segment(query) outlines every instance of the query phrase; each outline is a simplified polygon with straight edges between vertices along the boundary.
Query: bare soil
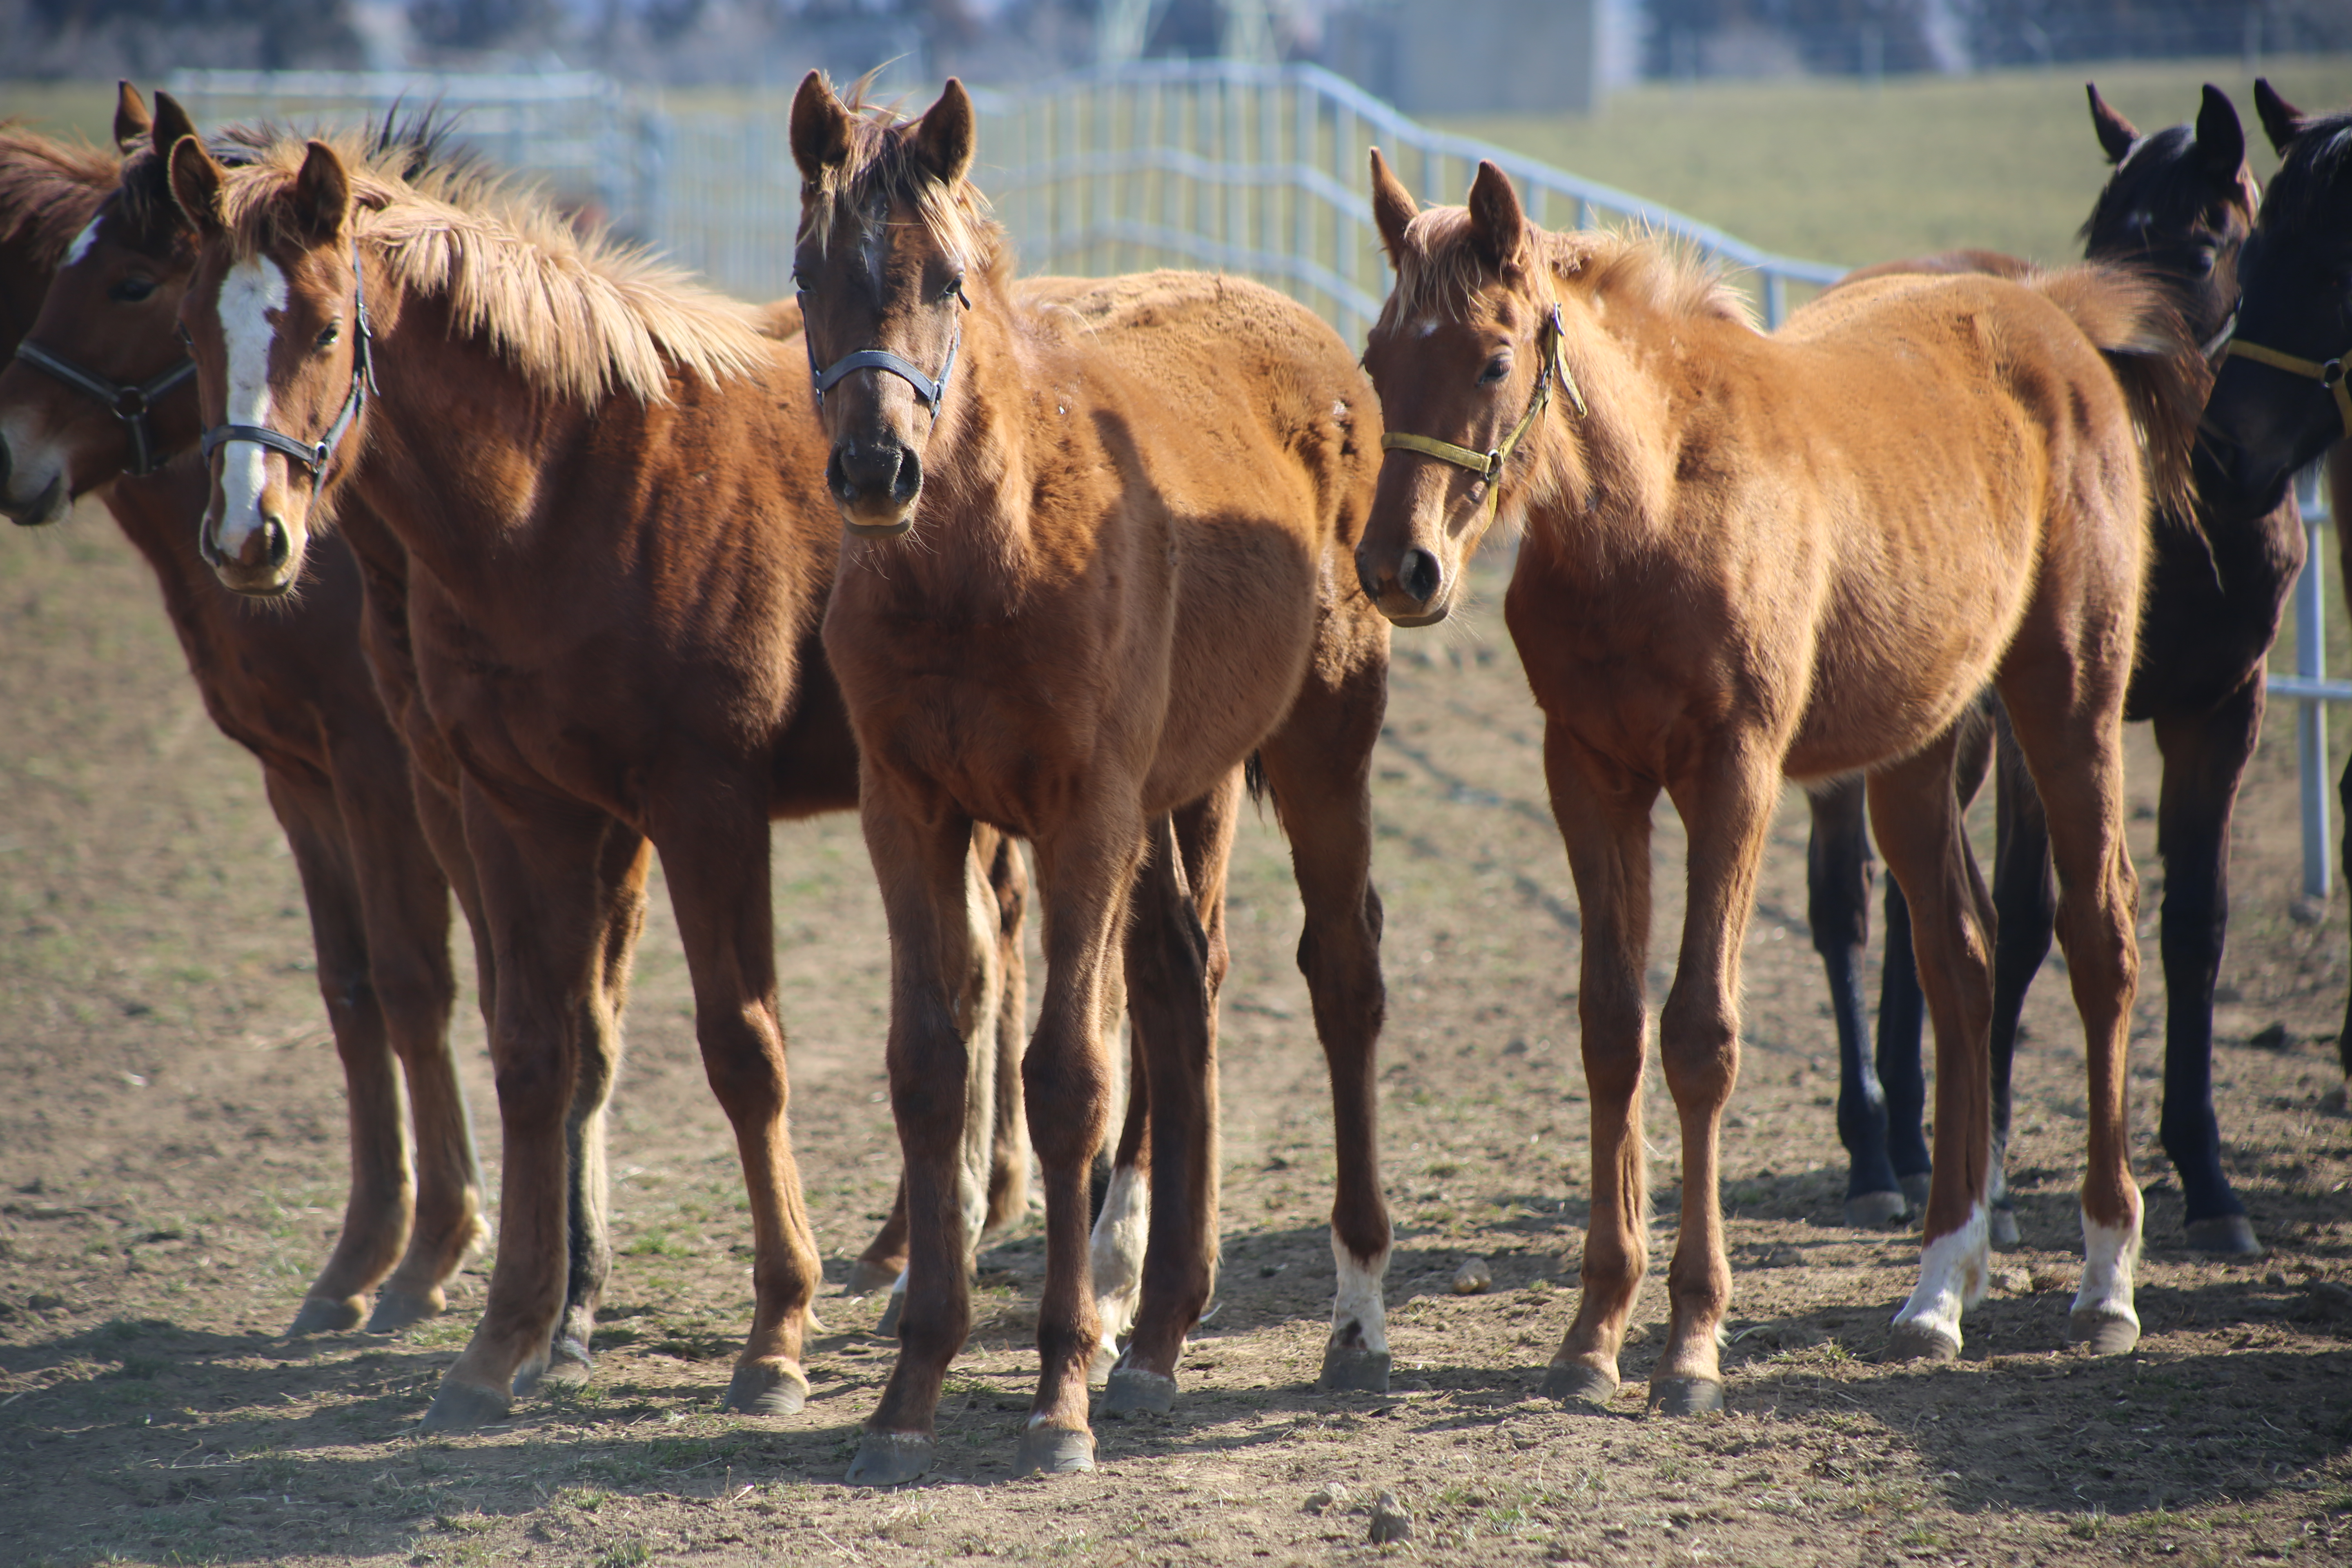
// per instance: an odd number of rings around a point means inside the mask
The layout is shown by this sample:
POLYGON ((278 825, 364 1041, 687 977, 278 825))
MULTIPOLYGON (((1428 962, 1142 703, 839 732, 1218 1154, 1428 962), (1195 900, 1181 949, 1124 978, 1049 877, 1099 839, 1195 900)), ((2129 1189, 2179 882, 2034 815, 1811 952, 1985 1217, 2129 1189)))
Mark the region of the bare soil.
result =
MULTIPOLYGON (((2254 1264, 2205 1261, 2181 1247, 2179 1198, 2154 1142, 2161 1013, 2152 749, 2135 736, 2131 787, 2146 942, 2130 1110, 2149 1217, 2137 1353, 2100 1361, 2063 1347, 2079 1243, 2073 1194, 2083 1141, 2080 1038, 2056 959, 2032 1000, 2011 1164, 2025 1244, 1996 1260, 2000 1289, 1969 1317, 1964 1359, 1942 1369, 1882 1363, 1887 1321, 1913 1283, 1916 1238, 1842 1228, 1833 1037, 1803 917, 1803 802, 1783 803, 1748 946, 1747 1056, 1724 1150, 1735 1281, 1727 1415, 1674 1422, 1642 1415, 1641 1384, 1663 1331, 1663 1288, 1645 1289, 1616 1411, 1571 1415, 1537 1397, 1538 1377, 1571 1310, 1589 1153, 1576 1033, 1577 903, 1541 792, 1537 719, 1495 609, 1500 578, 1453 628, 1402 636, 1378 787, 1391 1008, 1383 1071, 1387 1180, 1400 1234, 1389 1282, 1395 1387, 1381 1397, 1314 1392, 1333 1275, 1324 1228, 1332 1159, 1320 1060, 1290 956, 1299 917, 1273 827, 1244 828, 1233 887, 1235 968, 1223 1004, 1225 1267, 1171 1419, 1102 1423, 1094 1475, 1014 1482, 1008 1469, 1030 1383, 1041 1245, 1034 1218, 982 1258, 981 1319, 941 1413, 944 1475, 898 1493, 853 1492, 838 1483, 894 1348, 871 1333, 881 1302, 842 1298, 838 1282, 887 1204, 896 1163, 879 1068, 887 942, 853 821, 778 829, 775 888, 803 1165, 829 1270, 803 1415, 760 1422, 717 1409, 748 1310, 749 1231, 730 1138, 698 1074, 685 969, 661 898, 642 952, 614 1137, 619 1258, 591 1387, 521 1402, 509 1427, 452 1441, 413 1435, 483 1295, 486 1258, 460 1279, 448 1316, 400 1336, 282 1337, 341 1212, 344 1117, 295 879, 250 762, 206 723, 142 567, 96 512, 63 532, 0 542, 0 1563, 543 1563, 1081 1561, 1330 1563, 1376 1555, 1465 1562, 1989 1563, 2352 1561, 2352 1141, 2331 1040, 2347 982, 2345 907, 2299 899, 2292 707, 2275 710, 2242 809, 2217 1073, 2231 1167, 2272 1253, 2254 1264), (1385 1489, 1412 1518, 1402 1544, 1372 1545, 1370 1507, 1385 1489), (1490 1261, 1489 1291, 1450 1293, 1469 1257, 1490 1261)), ((1673 1242, 1678 1138, 1670 1105, 1653 1089, 1657 1274, 1673 1242)), ((1680 828, 1662 807, 1654 994, 1663 994, 1680 909, 1680 828)), ((495 1171, 495 1119, 475 1016, 460 1019, 476 1122, 495 1171)))

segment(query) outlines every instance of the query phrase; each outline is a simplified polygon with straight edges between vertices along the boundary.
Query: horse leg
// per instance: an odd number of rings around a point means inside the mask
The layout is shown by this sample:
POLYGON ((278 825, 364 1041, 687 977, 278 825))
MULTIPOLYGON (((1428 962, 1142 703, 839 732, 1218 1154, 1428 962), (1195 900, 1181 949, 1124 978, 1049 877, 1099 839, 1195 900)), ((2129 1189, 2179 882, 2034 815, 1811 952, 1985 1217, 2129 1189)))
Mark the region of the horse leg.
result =
POLYGON ((1841 1079, 1835 1121, 1851 1166, 1843 1217, 1849 1226, 1877 1228, 1904 1219, 1909 1206, 1887 1155, 1888 1110, 1885 1094, 1866 1047, 1860 972, 1867 940, 1872 856, 1864 818, 1864 788, 1858 776, 1813 792, 1808 796, 1812 819, 1808 848, 1808 919, 1816 950, 1823 963, 1839 1047, 1841 1079))
POLYGON ((1651 814, 1657 785, 1613 767, 1580 747, 1567 731, 1554 722, 1546 728, 1545 764, 1553 815, 1564 838, 1579 900, 1583 931, 1579 1002, 1581 1052, 1591 1101, 1592 1173, 1591 1215, 1581 1263, 1581 1294, 1576 1316, 1551 1361, 1542 1386, 1545 1394, 1578 1405, 1604 1409, 1619 1388, 1618 1355, 1647 1261, 1648 1200, 1641 1098, 1647 1036, 1644 983, 1651 911, 1651 814))
POLYGON ((2211 1084, 2212 1004, 2228 921, 2229 830, 2241 778, 2259 736, 2265 695, 2259 671, 2222 703, 2205 714, 2157 716, 2153 729, 2165 763, 2158 816, 2158 849, 2165 867, 2160 937, 2168 1016, 2161 1142, 2183 1184, 2187 1237, 2199 1250, 2234 1256, 2259 1256, 2263 1249, 2223 1170, 2211 1084))
POLYGON ((1670 1332, 1651 1377, 1649 1407, 1666 1415, 1706 1413, 1723 1407, 1718 1340, 1732 1286, 1718 1200, 1720 1121, 1736 1082, 1739 1058, 1739 957, 1754 903, 1755 881, 1781 779, 1778 757, 1754 731, 1733 730, 1722 735, 1707 758, 1674 790, 1675 804, 1689 832, 1688 902, 1676 973, 1660 1018, 1661 1059, 1682 1128, 1683 1173, 1680 1228, 1668 1275, 1670 1332))
POLYGON ((1105 1382, 1119 1358, 1119 1340, 1126 1335, 1141 1304, 1144 1258, 1150 1235, 1152 1164, 1150 1099, 1141 1036, 1130 1023, 1124 1055, 1117 1047, 1120 1022, 1127 1015, 1124 967, 1106 979, 1102 1035, 1110 1045, 1111 1065, 1122 1068, 1126 1089, 1119 1134, 1107 1159, 1099 1150, 1089 1175, 1091 1218, 1089 1255, 1098 1338, 1089 1366, 1089 1380, 1105 1382))
POLYGON ((738 788, 731 797, 753 807, 722 810, 711 795, 679 799, 649 826, 662 861, 695 994, 697 1035, 707 1081, 731 1124, 744 1176, 752 1228, 753 1320, 723 1401, 728 1408, 749 1415, 790 1415, 803 1408, 809 1386, 802 1363, 803 1342, 822 1267, 789 1139, 786 1042, 777 1014, 767 817, 757 792, 738 788))
POLYGON ((1871 777, 1870 815, 1891 874, 1903 884, 1912 913, 1916 965, 1934 1028, 1937 1056, 1934 1160, 1919 1282, 1894 1322, 1891 1354, 1948 1360, 1960 1352, 1962 1311, 1983 1296, 1989 1282, 1990 1251, 1987 1210, 1990 1140, 1990 1076, 1986 1058, 1991 1012, 1992 904, 1967 843, 1952 783, 1957 736, 1949 731, 1933 746, 1871 777))
POLYGON ((582 999, 578 1008, 579 1069, 566 1121, 569 1265, 564 1309, 544 1363, 532 1363, 517 1381, 516 1393, 530 1393, 542 1379, 562 1384, 583 1384, 590 1376, 594 1318, 612 1265, 604 1111, 619 1070, 624 1017, 634 953, 644 923, 651 847, 640 835, 615 831, 604 842, 599 877, 603 914, 599 993, 582 999))
POLYGON ((2126 1074, 2131 1008, 2137 981, 2137 878, 2123 839, 2120 693, 2126 672, 2104 665, 2081 647, 2072 650, 2080 673, 2073 682, 2052 680, 2044 668, 2003 674, 2002 696, 2045 810, 2058 888, 2055 926, 2086 1038, 2088 1156, 2080 1196, 2086 1261, 2070 1318, 2070 1335, 2099 1354, 2124 1353, 2138 1342, 2139 1324, 2133 1304, 2133 1276, 2141 1244, 2142 1206, 2130 1167, 2126 1131, 2126 1074))
POLYGON ((422 1427, 426 1431, 461 1430, 502 1418, 509 1411, 517 1373, 543 1365, 563 1311, 570 1271, 570 1153, 567 1132, 582 1068, 581 1007, 602 1004, 607 908, 604 875, 614 836, 634 845, 636 836, 604 814, 556 797, 520 795, 494 801, 482 784, 469 779, 461 790, 465 829, 495 950, 498 1002, 489 1041, 502 1134, 501 1204, 497 1252, 484 1311, 465 1351, 446 1374, 422 1427))
POLYGON ((330 1258, 310 1288, 289 1331, 297 1335, 356 1329, 366 1312, 368 1292, 392 1269, 408 1237, 414 1198, 410 1160, 403 1126, 403 1100, 383 1014, 372 985, 362 899, 329 782, 320 777, 265 765, 265 786, 300 875, 310 920, 317 977, 346 1085, 352 1180, 341 1230, 330 1258))
POLYGON ((1385 1392, 1392 1361, 1385 1335, 1384 1279, 1393 1235, 1381 1187, 1378 1144, 1377 1047, 1386 1011, 1380 952, 1384 910, 1370 877, 1373 832, 1370 783, 1373 754, 1385 710, 1387 669, 1384 645, 1379 657, 1358 661, 1328 685, 1318 669, 1303 685, 1290 714, 1260 748, 1263 770, 1289 843, 1305 921, 1296 960, 1307 982, 1332 1089, 1337 1173, 1331 1242, 1337 1279, 1331 1331, 1317 1384, 1319 1389, 1385 1392))
POLYGON ((2012 1074, 2026 996, 2048 953, 2054 929, 2056 904, 2046 816, 2023 755, 2004 716, 1999 725, 1996 773, 1997 837, 1992 894, 1996 911, 1993 965, 1993 1002, 1989 1054, 1992 1140, 1989 1184, 1989 1237, 1993 1247, 2014 1247, 2020 1240, 2012 1197, 2006 1185, 2006 1152, 2012 1128, 2012 1074))
POLYGON ((994 903, 997 969, 1002 993, 994 1022, 995 1071, 992 1146, 984 1235, 1000 1233, 1028 1213, 1030 1155, 1019 1068, 1026 1040, 1026 977, 1022 930, 1029 897, 1029 875, 1017 841, 1010 835, 985 828, 975 832, 994 903))
POLYGON ((372 984, 406 1084, 416 1152, 416 1205, 407 1249, 379 1291, 368 1326, 385 1332, 438 1314, 446 1308, 444 1287, 486 1237, 481 1173, 448 1033, 457 986, 449 958, 449 885, 425 835, 404 754, 386 735, 382 745, 365 746, 358 739, 338 746, 333 761, 336 797, 365 922, 372 984))
MULTIPOLYGON (((2340 543, 2347 520, 2352 518, 2352 438, 2333 444, 2322 459, 2331 519, 2335 521, 2340 543)), ((2343 828, 2339 860, 2347 883, 2352 886, 2352 762, 2348 762, 2338 788, 2343 828)), ((2347 1110, 2352 1110, 2352 991, 2347 991, 2346 1023, 2338 1037, 2339 1063, 2345 1077, 2345 1094, 2347 1110)), ((2352 602, 2352 550, 2338 549, 2338 563, 2345 584, 2348 602, 2352 602)))
POLYGON ((1925 1209, 1933 1165, 1924 1132, 1927 1087, 1922 1047, 1925 1003, 1914 959, 1911 910, 1899 885, 1890 874, 1885 879, 1884 903, 1885 944, 1875 1041, 1876 1069, 1885 1095, 1889 1159, 1910 1212, 1925 1209))
POLYGON ((962 1156, 971 1072, 964 1020, 956 1016, 977 941, 966 893, 972 833, 970 822, 920 798, 906 810, 895 783, 869 765, 864 772, 861 816, 890 932, 891 1005, 887 1062, 907 1201, 908 1260, 898 1331, 900 1352, 847 1474, 853 1485, 891 1485, 917 1479, 930 1468, 937 1402, 945 1370, 969 1332, 971 1309, 962 1156))

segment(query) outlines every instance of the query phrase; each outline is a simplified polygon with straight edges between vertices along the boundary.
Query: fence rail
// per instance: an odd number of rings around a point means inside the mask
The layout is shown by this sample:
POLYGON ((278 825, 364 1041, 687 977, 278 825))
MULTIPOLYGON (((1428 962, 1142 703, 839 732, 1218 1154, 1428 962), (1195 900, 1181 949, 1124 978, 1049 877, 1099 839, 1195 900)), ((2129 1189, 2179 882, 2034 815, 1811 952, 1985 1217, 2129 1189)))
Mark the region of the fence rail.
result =
MULTIPOLYGON (((1370 214, 1367 151, 1377 143, 1410 188, 1428 201, 1460 201, 1480 160, 1493 160, 1518 184, 1532 220, 1555 229, 1627 222, 1678 237, 1737 272, 1768 326, 1779 324, 1800 292, 1834 282, 1842 268, 1772 255, 1679 214, 1475 140, 1425 128, 1341 79, 1313 66, 1152 61, 1058 79, 1017 94, 981 93, 980 184, 990 194, 1028 268, 1094 275, 1165 265, 1217 268, 1256 278, 1308 303, 1351 342, 1362 340, 1379 310, 1387 268, 1370 214)), ((787 289, 799 188, 782 92, 746 98, 724 109, 638 100, 591 72, 506 76, 179 72, 169 84, 204 124, 266 118, 346 124, 436 100, 456 113, 456 132, 496 161, 544 178, 555 192, 745 299, 771 299, 787 289)), ((2297 703, 2305 888, 2325 898, 2333 875, 2326 703, 2352 701, 2352 683, 2326 678, 2321 498, 2308 475, 2300 485, 2311 550, 2294 596, 2295 673, 2269 678, 2269 695, 2297 703)))

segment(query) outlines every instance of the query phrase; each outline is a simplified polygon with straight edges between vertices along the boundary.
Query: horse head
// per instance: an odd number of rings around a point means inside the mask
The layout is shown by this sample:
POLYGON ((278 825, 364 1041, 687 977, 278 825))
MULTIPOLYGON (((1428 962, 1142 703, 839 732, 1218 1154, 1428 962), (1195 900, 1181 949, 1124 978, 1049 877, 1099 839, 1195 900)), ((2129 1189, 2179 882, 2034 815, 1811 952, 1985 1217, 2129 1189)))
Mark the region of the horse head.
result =
POLYGON ((16 359, 0 376, 0 510, 23 524, 60 519, 77 498, 122 475, 149 472, 198 438, 198 416, 189 362, 176 337, 176 310, 194 269, 194 246, 169 193, 166 165, 172 145, 195 130, 185 111, 167 94, 159 94, 152 116, 134 87, 121 83, 114 130, 117 144, 127 155, 119 184, 64 255, 16 359))
POLYGON ((814 70, 797 90, 791 116, 792 149, 803 176, 802 216, 793 272, 804 310, 803 331, 823 425, 832 446, 825 476, 846 527, 856 534, 891 537, 910 529, 923 482, 923 454, 948 409, 971 277, 984 273, 993 258, 976 195, 966 182, 975 149, 975 109, 960 81, 950 79, 939 100, 919 119, 902 122, 845 104, 814 70))
POLYGON ((1582 406, 1563 361, 1559 309, 1534 256, 1530 227, 1508 176, 1492 163, 1481 163, 1466 207, 1422 211, 1375 148, 1371 154, 1374 215, 1399 281, 1369 339, 1363 363, 1381 399, 1386 448, 1371 514, 1356 554, 1363 589, 1391 621, 1406 627, 1433 624, 1450 614, 1465 561, 1495 521, 1506 489, 1523 485, 1530 457, 1518 448, 1540 432, 1545 410, 1554 399, 1582 406))
POLYGON ((265 596, 285 593, 299 576, 313 514, 354 461, 364 433, 370 325, 354 237, 352 181, 341 156, 324 142, 310 141, 294 168, 289 150, 237 173, 237 184, 197 140, 178 141, 169 161, 170 189, 201 241, 193 279, 180 303, 180 321, 196 371, 212 481, 199 541, 221 582, 236 591, 265 596))
POLYGON ((2245 161, 2245 138, 2235 110, 2222 91, 2208 83, 2196 121, 2143 136, 2091 86, 2087 89, 2095 132, 2114 170, 2082 231, 2088 258, 2131 261, 2164 279, 2187 324, 2201 342, 2224 335, 2238 305, 2236 259, 2253 222, 2259 193, 2245 161))
POLYGON ((2243 296, 2235 331, 2206 406, 2205 437, 2197 451, 2199 488, 2208 502, 2234 514, 2257 515, 2277 506, 2293 474, 2338 441, 2352 437, 2352 391, 2345 384, 2347 361, 2352 361, 2352 112, 2306 117, 2259 80, 2254 92, 2263 124, 2283 159, 2237 261, 2237 280, 2243 296))

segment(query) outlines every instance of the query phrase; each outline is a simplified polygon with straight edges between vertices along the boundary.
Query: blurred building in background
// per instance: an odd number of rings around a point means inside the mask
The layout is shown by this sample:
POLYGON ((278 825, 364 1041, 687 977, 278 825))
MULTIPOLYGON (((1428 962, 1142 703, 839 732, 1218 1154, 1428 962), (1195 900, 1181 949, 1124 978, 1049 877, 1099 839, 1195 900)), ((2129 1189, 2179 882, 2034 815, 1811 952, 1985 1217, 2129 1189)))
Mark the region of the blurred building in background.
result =
POLYGON ((1610 88, 1640 79, 1949 72, 2093 58, 2266 55, 2352 48, 2352 0, 0 0, 0 78, 149 79, 173 68, 594 69, 625 83, 780 85, 815 64, 845 80, 887 61, 891 84, 908 86, 957 73, 982 84, 1013 85, 1098 64, 1171 57, 1318 61, 1412 112, 1573 111, 1592 107, 1610 88))

